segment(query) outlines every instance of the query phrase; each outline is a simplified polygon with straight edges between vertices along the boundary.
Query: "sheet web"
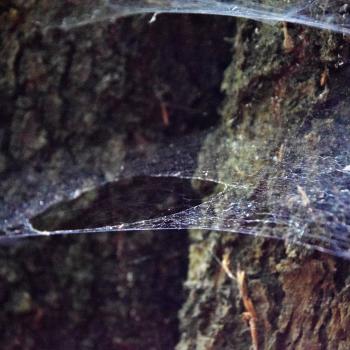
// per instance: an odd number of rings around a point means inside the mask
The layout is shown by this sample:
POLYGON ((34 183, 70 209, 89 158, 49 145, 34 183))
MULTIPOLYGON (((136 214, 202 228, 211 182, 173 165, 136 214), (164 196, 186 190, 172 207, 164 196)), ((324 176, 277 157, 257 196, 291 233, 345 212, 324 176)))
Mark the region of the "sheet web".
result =
POLYGON ((283 21, 302 24, 323 29, 327 29, 339 32, 350 33, 350 23, 348 15, 349 7, 345 1, 311 0, 273 0, 270 5, 261 4, 259 0, 138 0, 90 0, 86 1, 77 1, 71 2, 71 6, 66 8, 66 13, 62 15, 61 11, 57 14, 53 13, 51 17, 46 16, 38 18, 39 22, 48 27, 60 26, 67 29, 78 26, 99 21, 112 20, 123 16, 147 13, 187 13, 210 14, 241 17, 270 22, 283 21))
MULTIPOLYGON (((247 142, 228 135, 222 130, 211 130, 164 143, 149 145, 145 151, 131 150, 114 160, 119 170, 106 178, 95 172, 87 173, 72 165, 67 164, 56 181, 49 180, 45 173, 35 174, 35 186, 30 175, 32 169, 25 169, 15 177, 24 186, 32 186, 32 193, 25 202, 15 196, 0 208, 0 228, 3 241, 32 236, 142 230, 196 229, 213 230, 267 237, 284 240, 350 259, 350 174, 349 123, 346 112, 347 101, 340 101, 346 108, 333 119, 332 134, 324 118, 333 112, 329 110, 315 115, 314 122, 323 138, 315 149, 302 142, 306 133, 303 124, 288 131, 282 149, 272 147, 273 140, 254 139, 247 142), (338 140, 337 147, 329 147, 330 138, 338 140), (242 157, 247 165, 241 167, 242 157)), ((308 1, 280 2, 280 6, 266 7, 254 1, 119 1, 85 2, 85 7, 73 8, 53 23, 66 28, 125 15, 148 12, 177 12, 206 13, 241 16, 267 21, 287 20, 312 26, 348 33, 349 29, 347 20, 338 4, 336 13, 332 12, 334 2, 308 1)))
MULTIPOLYGON (((337 255, 349 258, 350 238, 350 219, 348 210, 350 203, 350 173, 347 165, 350 161, 348 151, 348 129, 338 125, 334 127, 340 142, 344 147, 336 151, 325 148, 321 156, 318 152, 305 154, 303 158, 294 159, 297 149, 295 134, 289 135, 285 160, 280 161, 276 155, 251 142, 252 162, 259 163, 259 168, 246 169, 244 179, 240 180, 241 175, 234 162, 222 173, 220 168, 230 159, 235 159, 247 154, 247 144, 229 138, 217 131, 189 137, 170 144, 153 146, 146 159, 133 159, 133 154, 121 161, 120 172, 113 181, 107 183, 95 176, 76 173, 70 168, 66 180, 63 175, 60 183, 45 184, 45 178, 36 178, 42 185, 35 192, 35 197, 17 210, 14 215, 8 215, 1 227, 7 234, 3 239, 43 235, 90 233, 137 230, 192 229, 214 230, 283 239, 337 255), (202 159, 197 161, 198 149, 202 150, 202 159), (195 192, 190 191, 191 186, 197 188, 195 192)), ((6 203, 13 208, 16 203, 6 203)))

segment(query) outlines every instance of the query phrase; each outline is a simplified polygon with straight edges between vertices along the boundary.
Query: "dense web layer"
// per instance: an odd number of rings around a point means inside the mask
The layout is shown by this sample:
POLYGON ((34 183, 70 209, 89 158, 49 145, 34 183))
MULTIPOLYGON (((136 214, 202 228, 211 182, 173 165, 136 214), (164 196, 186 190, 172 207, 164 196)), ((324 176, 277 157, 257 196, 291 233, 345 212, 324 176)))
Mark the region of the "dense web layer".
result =
MULTIPOLYGON (((131 149, 124 157, 114 159, 120 169, 108 179, 101 177, 99 172, 84 173, 77 167, 67 164, 56 181, 49 180, 45 172, 38 174, 28 167, 16 175, 16 181, 31 188, 31 194, 25 202, 15 196, 0 208, 0 229, 3 233, 2 239, 44 235, 140 230, 187 229, 215 230, 281 239, 350 259, 350 151, 349 146, 350 124, 345 108, 333 121, 331 134, 325 116, 329 111, 315 118, 321 139, 317 147, 311 151, 302 141, 306 133, 304 124, 287 132, 282 150, 271 153, 269 146, 265 150, 261 140, 248 143, 228 137, 223 130, 215 130, 157 144, 149 145, 146 155, 131 149), (252 156, 251 162, 260 165, 241 170, 238 162, 228 167, 227 160, 238 158, 252 156), (338 140, 336 147, 329 147, 330 138, 338 140)), ((266 21, 288 21, 350 34, 350 28, 346 13, 348 6, 340 6, 339 2, 317 1, 282 1, 272 7, 262 6, 256 1, 211 1, 207 0, 189 1, 174 0, 164 1, 86 1, 83 6, 75 5, 49 23, 66 28, 131 14, 162 12, 219 14, 245 17, 266 21)), ((343 105, 348 106, 347 101, 342 101, 343 105)))
POLYGON ((42 18, 38 21, 49 27, 58 26, 68 29, 72 27, 78 26, 105 20, 111 20, 122 16, 146 13, 187 13, 210 14, 241 17, 270 22, 283 21, 302 24, 305 25, 339 32, 350 33, 350 24, 348 15, 349 7, 347 3, 343 1, 305 0, 293 0, 289 1, 281 0, 277 0, 271 1, 271 5, 262 4, 257 0, 137 0, 107 0, 91 1, 78 2, 72 2, 71 7, 66 9, 66 14, 60 13, 47 21, 43 20, 42 18))
MULTIPOLYGON (((62 176, 60 183, 47 183, 44 176, 35 178, 39 186, 35 191, 35 197, 25 204, 7 203, 8 212, 1 210, 6 219, 1 227, 9 237, 20 236, 106 232, 113 231, 174 229, 206 229, 271 237, 305 245, 340 256, 350 257, 350 217, 348 209, 350 204, 350 182, 348 142, 349 129, 341 121, 333 127, 340 146, 337 150, 326 148, 327 138, 323 142, 325 147, 322 154, 318 152, 294 159, 298 147, 303 147, 293 134, 287 139, 285 161, 260 149, 256 154, 254 142, 250 145, 255 155, 254 161, 261 164, 260 171, 246 175, 244 181, 237 181, 237 176, 232 169, 232 183, 221 180, 219 165, 230 157, 234 158, 247 153, 246 144, 231 140, 220 133, 212 135, 202 134, 170 144, 154 146, 147 159, 130 159, 125 163, 121 163, 121 171, 110 184, 116 187, 107 189, 106 184, 92 174, 87 177, 70 167, 67 177, 62 176), (214 140, 215 149, 211 146, 209 158, 197 164, 198 146, 208 137, 214 140), (188 191, 190 179, 202 195, 208 193, 202 204, 199 196, 188 191), (269 190, 265 188, 263 182, 269 175, 269 190), (125 182, 134 181, 125 194, 125 182), (17 211, 13 214, 11 209, 18 205, 17 211), (88 218, 87 226, 80 218, 88 218), (73 224, 71 216, 77 218, 73 224), (99 194, 93 188, 99 188, 99 194), (64 201, 64 205, 55 204, 64 201), (90 188, 83 187, 90 183, 90 188)), ((23 173, 20 182, 28 181, 28 172, 23 173)))

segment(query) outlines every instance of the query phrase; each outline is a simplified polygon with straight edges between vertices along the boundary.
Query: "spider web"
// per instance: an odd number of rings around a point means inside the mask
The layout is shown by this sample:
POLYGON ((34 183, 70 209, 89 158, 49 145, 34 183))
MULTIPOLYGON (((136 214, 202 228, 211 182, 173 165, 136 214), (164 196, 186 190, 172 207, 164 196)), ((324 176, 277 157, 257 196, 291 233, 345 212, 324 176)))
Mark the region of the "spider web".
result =
MULTIPOLYGON (((345 97, 333 120, 332 134, 326 117, 332 114, 332 110, 325 110, 314 115, 313 122, 321 138, 317 147, 312 149, 303 141, 307 131, 304 124, 297 126, 292 130, 288 130, 283 147, 283 157, 271 151, 270 140, 252 139, 249 143, 226 134, 224 130, 216 128, 182 138, 151 144, 145 150, 130 149, 124 154, 115 156, 113 170, 107 178, 100 175, 104 169, 84 173, 75 164, 67 164, 54 181, 44 171, 39 174, 29 166, 13 175, 2 184, 7 186, 14 178, 24 187, 30 188, 26 201, 15 195, 0 207, 0 227, 3 241, 33 236, 140 230, 189 229, 213 230, 280 239, 350 259, 350 154, 349 144, 350 126, 347 111, 348 102, 345 97), (250 166, 240 167, 242 157, 250 166)), ((283 1, 272 7, 260 5, 257 1, 171 1, 111 1, 85 2, 83 6, 75 5, 62 14, 49 18, 47 27, 60 26, 68 30, 73 27, 133 14, 163 12, 216 14, 245 17, 265 21, 287 21, 350 34, 349 22, 345 13, 348 8, 339 6, 340 2, 310 1, 294 1, 285 5, 283 1)))
POLYGON ((71 6, 66 8, 64 15, 61 8, 57 15, 54 11, 51 17, 40 15, 37 21, 50 28, 59 26, 66 29, 100 21, 113 20, 120 17, 138 14, 151 13, 184 13, 218 15, 240 17, 269 22, 284 21, 350 34, 350 24, 348 15, 349 7, 344 1, 304 0, 293 0, 289 1, 279 0, 271 1, 271 5, 262 4, 257 0, 135 0, 101 0, 97 1, 89 0, 84 2, 76 1, 72 2, 71 6))

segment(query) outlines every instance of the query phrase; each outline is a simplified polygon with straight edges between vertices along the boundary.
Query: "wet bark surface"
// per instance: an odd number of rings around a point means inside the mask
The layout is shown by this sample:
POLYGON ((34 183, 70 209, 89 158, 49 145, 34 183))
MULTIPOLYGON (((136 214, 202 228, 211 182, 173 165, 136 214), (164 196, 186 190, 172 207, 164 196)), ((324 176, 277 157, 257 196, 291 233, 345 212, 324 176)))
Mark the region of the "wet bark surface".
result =
MULTIPOLYGON (((141 149, 151 141, 182 135, 214 125, 223 130, 228 138, 261 142, 261 151, 273 153, 281 149, 286 133, 292 133, 301 122, 309 121, 304 133, 298 136, 303 143, 296 155, 318 147, 318 142, 331 132, 332 115, 318 120, 314 112, 335 102, 349 76, 347 61, 349 43, 342 36, 289 25, 287 42, 282 25, 271 26, 248 21, 196 16, 160 16, 150 25, 148 15, 78 28, 66 32, 56 29, 44 32, 34 23, 36 1, 5 1, 0 5, 1 17, 0 97, 2 109, 0 124, 0 187, 3 199, 16 198, 17 203, 26 203, 37 189, 60 178, 62 166, 78 168, 82 174, 100 170, 100 176, 108 180, 118 169, 127 149, 136 145, 141 149), (45 167, 50 175, 40 183, 34 181, 45 167), (171 122, 164 119, 161 108, 166 102, 171 122), (326 68, 328 72, 327 84, 320 83, 326 68), (33 181, 16 176, 25 171, 33 181), (225 102, 220 91, 220 84, 225 93, 225 102), (272 140, 267 149, 264 140, 272 140)), ((236 279, 230 278, 219 263, 226 257, 234 276, 238 267, 247 273, 248 290, 257 314, 257 340, 261 349, 349 349, 349 262, 282 242, 217 232, 181 232, 150 232, 32 239, 0 248, 0 297, 2 308, 0 315, 1 349, 247 349, 252 346, 251 330, 241 315, 246 311, 236 279)), ((256 165, 249 162, 256 155, 246 153, 239 159, 229 159, 222 164, 223 172, 234 162, 252 170, 256 165)), ((339 111, 344 111, 347 106, 338 105, 339 111)), ((211 157, 205 150, 201 157, 211 157)))

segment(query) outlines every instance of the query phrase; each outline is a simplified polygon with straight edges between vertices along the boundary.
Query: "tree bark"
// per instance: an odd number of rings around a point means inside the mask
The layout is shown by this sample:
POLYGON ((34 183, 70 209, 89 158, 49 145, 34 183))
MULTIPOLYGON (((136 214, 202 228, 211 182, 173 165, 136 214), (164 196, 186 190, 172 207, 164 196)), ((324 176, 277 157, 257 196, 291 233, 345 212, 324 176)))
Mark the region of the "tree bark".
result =
MULTIPOLYGON (((239 283, 228 275, 216 260, 223 262, 229 255, 231 272, 235 274, 238 267, 246 273, 249 291, 256 313, 257 340, 259 349, 347 349, 350 345, 350 339, 347 333, 349 326, 349 265, 347 261, 283 242, 266 239, 215 233, 205 235, 194 232, 192 236, 188 278, 189 296, 181 312, 181 340, 176 349, 252 349, 254 341, 248 323, 240 317, 247 310, 239 290, 239 283)), ((226 181, 231 183, 260 169, 259 159, 266 154, 277 154, 281 148, 286 150, 281 157, 286 157, 286 168, 292 168, 296 159, 303 159, 304 155, 321 152, 337 143, 332 124, 344 111, 341 101, 349 72, 347 65, 339 65, 339 61, 346 60, 349 47, 346 37, 290 24, 284 33, 282 24, 273 26, 249 21, 238 20, 234 40, 234 52, 232 62, 226 70, 222 86, 226 94, 226 100, 222 109, 222 124, 229 138, 243 143, 241 149, 247 149, 239 158, 227 159, 221 165, 221 172, 232 177, 226 181), (236 173, 232 169, 232 162, 242 170, 236 173), (288 151, 294 149, 294 157, 288 159, 288 151), (332 106, 332 113, 326 113, 328 106, 332 106), (292 47, 286 47, 286 34, 288 40, 292 47), (328 81, 323 81, 326 70, 328 81), (308 125, 300 130, 299 125, 308 125)), ((264 194, 272 194, 275 181, 284 174, 272 165, 265 177, 264 194)), ((346 150, 347 144, 340 144, 339 151, 346 150)), ((210 157, 209 151, 201 156, 210 157)), ((257 189, 262 184, 256 183, 257 189)))
MULTIPOLYGON (((249 173, 259 169, 259 164, 252 161, 264 153, 275 154, 283 145, 295 135, 303 147, 296 148, 296 157, 321 148, 320 139, 333 146, 331 121, 346 110, 346 106, 338 105, 327 118, 319 118, 317 113, 342 94, 349 75, 347 60, 349 45, 344 36, 293 25, 272 25, 220 17, 160 15, 154 24, 149 24, 149 16, 121 19, 113 23, 94 24, 67 31, 55 29, 44 32, 34 22, 38 10, 45 14, 47 3, 32 1, 7 1, 0 5, 1 17, 0 98, 2 109, 0 140, 0 188, 4 201, 24 205, 41 188, 60 181, 71 166, 82 174, 95 173, 107 180, 118 171, 122 160, 130 147, 142 147, 153 141, 164 141, 170 136, 181 136, 214 126, 232 140, 239 140, 248 151, 238 158, 233 157, 220 163, 223 176, 231 176, 232 163, 244 170, 239 179, 229 178, 227 182, 240 181, 249 173), (162 113, 162 102, 169 106, 170 125, 162 113), (300 132, 299 125, 307 122, 307 127, 300 132), (220 83, 225 95, 225 101, 220 90, 220 83), (253 141, 257 148, 248 147, 253 141)), ((247 289, 256 312, 257 341, 260 349, 349 349, 349 263, 345 260, 280 241, 219 232, 195 232, 190 234, 165 232, 121 233, 95 236, 42 238, 0 248, 0 299, 3 306, 0 314, 1 344, 3 349, 226 349, 248 349, 255 343, 248 323, 241 316, 247 311, 236 276, 237 268, 246 273, 247 289), (234 279, 222 266, 226 261, 234 279)), ((272 168, 266 175, 266 193, 274 185, 276 170, 272 168)), ((204 147, 199 159, 210 159, 209 147, 204 147)), ((216 139, 215 130, 204 143, 210 147, 216 139)), ((86 187, 94 180, 88 177, 86 187)))
MULTIPOLYGON (((144 157, 148 144, 210 127, 220 119, 215 110, 223 96, 219 90, 223 69, 228 63, 229 45, 222 38, 232 32, 233 21, 189 16, 160 16, 154 24, 149 24, 150 16, 140 16, 118 20, 113 23, 100 23, 65 31, 58 29, 45 30, 37 24, 38 12, 49 17, 54 10, 63 11, 69 2, 8 1, 1 4, 1 56, 0 99, 2 108, 0 124, 1 220, 9 219, 17 207, 30 213, 32 200, 40 193, 49 200, 58 195, 63 206, 69 209, 61 219, 50 220, 34 219, 34 223, 44 229, 61 227, 62 221, 73 225, 85 220, 84 216, 76 217, 66 194, 74 189, 74 182, 78 181, 80 186, 90 188, 101 182, 108 182, 118 173, 129 149, 137 149, 140 157, 144 157), (162 103, 167 104, 170 121, 168 126, 162 113, 162 103)), ((184 232, 162 232, 124 233, 70 237, 37 238, 11 242, 0 248, 0 299, 3 307, 0 313, 0 342, 3 349, 173 349, 179 338, 178 313, 185 296, 183 287, 188 261, 188 235, 184 232)), ((105 200, 94 206, 96 218, 105 209, 113 216, 128 209, 128 201, 113 206, 105 200)), ((139 199, 134 181, 122 184, 131 205, 139 199)), ((135 213, 128 213, 128 219, 142 220, 147 207, 135 213)), ((92 205, 99 195, 97 190, 84 199, 84 205, 92 205)), ((190 196, 192 190, 189 182, 183 185, 190 196)))

